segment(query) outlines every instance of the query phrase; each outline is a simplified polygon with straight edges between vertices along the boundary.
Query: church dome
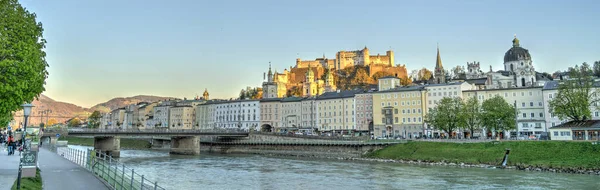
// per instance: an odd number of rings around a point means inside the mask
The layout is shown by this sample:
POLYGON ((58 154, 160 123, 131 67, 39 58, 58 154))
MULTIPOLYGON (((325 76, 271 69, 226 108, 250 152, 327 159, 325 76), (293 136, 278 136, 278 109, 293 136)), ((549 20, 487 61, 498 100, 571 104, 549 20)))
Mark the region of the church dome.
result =
POLYGON ((530 60, 531 58, 530 54, 527 49, 520 47, 519 42, 519 40, 515 37, 513 41, 513 47, 509 49, 506 53, 504 57, 504 62, 516 61, 521 60, 530 60))

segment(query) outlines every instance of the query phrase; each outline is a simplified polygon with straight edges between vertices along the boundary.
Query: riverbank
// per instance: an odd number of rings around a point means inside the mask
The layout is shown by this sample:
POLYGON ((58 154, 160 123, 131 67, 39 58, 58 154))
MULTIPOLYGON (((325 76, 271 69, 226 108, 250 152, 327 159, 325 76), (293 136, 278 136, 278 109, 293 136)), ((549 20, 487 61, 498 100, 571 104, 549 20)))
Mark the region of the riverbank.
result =
MULTIPOLYGON (((149 140, 145 139, 129 139, 121 138, 120 141, 120 147, 123 149, 149 149, 151 148, 151 144, 149 140)), ((93 148, 94 144, 94 138, 71 137, 70 137, 61 137, 60 140, 64 140, 68 141, 68 144, 71 145, 92 146, 93 148)))
MULTIPOLYGON (((40 170, 38 168, 36 172, 36 177, 32 178, 22 178, 21 183, 21 190, 41 190, 42 188, 42 178, 40 174, 40 170)), ((11 189, 12 190, 17 190, 17 182, 16 179, 11 189)))
POLYGON ((531 171, 543 171, 563 173, 570 173, 591 174, 600 175, 600 145, 595 145, 589 142, 544 141, 517 141, 497 142, 475 143, 454 143, 432 142, 416 142, 411 142, 390 146, 383 149, 374 151, 354 160, 359 160, 385 162, 395 162, 413 164, 440 165, 444 165, 468 167, 494 167, 499 166, 502 160, 506 149, 511 149, 507 164, 509 169, 515 169, 531 171))

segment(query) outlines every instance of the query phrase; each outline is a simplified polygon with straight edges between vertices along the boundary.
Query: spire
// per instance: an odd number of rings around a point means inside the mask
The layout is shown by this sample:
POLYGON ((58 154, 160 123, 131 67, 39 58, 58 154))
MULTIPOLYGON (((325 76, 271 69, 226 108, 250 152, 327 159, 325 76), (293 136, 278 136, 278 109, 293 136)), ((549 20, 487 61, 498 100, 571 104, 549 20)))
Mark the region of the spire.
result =
POLYGON ((271 66, 271 62, 269 62, 269 66, 268 75, 272 75, 271 66))
POLYGON ((436 65, 436 69, 441 68, 439 69, 443 68, 439 49, 439 43, 437 46, 437 54, 436 65))
POLYGON ((513 47, 519 47, 520 46, 518 38, 517 39, 516 34, 514 34, 514 38, 512 42, 513 42, 513 47))

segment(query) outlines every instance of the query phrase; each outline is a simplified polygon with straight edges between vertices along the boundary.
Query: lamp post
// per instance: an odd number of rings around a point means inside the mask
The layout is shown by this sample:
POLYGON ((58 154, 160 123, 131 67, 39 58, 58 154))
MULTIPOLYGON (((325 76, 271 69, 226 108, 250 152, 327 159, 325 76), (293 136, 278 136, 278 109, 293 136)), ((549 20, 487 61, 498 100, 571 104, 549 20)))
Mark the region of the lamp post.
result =
POLYGON ((19 155, 20 159, 18 175, 17 184, 17 189, 20 189, 21 176, 22 172, 23 158, 22 160, 21 154, 24 150, 25 152, 27 148, 27 146, 24 146, 25 142, 26 133, 28 117, 30 115, 32 107, 34 107, 33 105, 29 103, 22 104, 24 116, 24 127, 23 129, 21 143, 22 151, 20 151, 19 155))

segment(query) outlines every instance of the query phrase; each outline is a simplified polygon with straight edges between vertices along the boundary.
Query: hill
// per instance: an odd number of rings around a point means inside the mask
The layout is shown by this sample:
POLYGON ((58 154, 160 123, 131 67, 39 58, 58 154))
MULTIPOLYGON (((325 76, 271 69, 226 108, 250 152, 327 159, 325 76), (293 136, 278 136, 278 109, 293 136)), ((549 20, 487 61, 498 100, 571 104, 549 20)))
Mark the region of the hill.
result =
POLYGON ((92 112, 97 110, 98 111, 104 113, 110 112, 112 110, 123 107, 130 104, 136 104, 140 102, 154 102, 164 100, 172 99, 176 99, 178 98, 166 97, 153 96, 145 95, 137 95, 139 96, 127 97, 123 98, 123 97, 114 98, 106 102, 98 104, 88 109, 88 111, 92 112))
MULTIPOLYGON (((73 104, 64 102, 56 101, 42 94, 41 93, 40 97, 31 103, 36 107, 33 107, 29 119, 29 126, 36 126, 42 123, 58 123, 62 123, 73 117, 86 118, 94 111, 98 110, 99 111, 105 113, 117 108, 123 107, 129 104, 136 104, 140 102, 152 102, 169 99, 175 99, 175 98, 152 96, 142 95, 131 97, 124 97, 114 98, 106 102, 98 104, 90 108, 86 108, 73 104), (51 110, 43 113, 44 110, 51 110)), ((23 119, 23 115, 22 111, 15 112, 14 118, 17 124, 22 123, 23 119)))

